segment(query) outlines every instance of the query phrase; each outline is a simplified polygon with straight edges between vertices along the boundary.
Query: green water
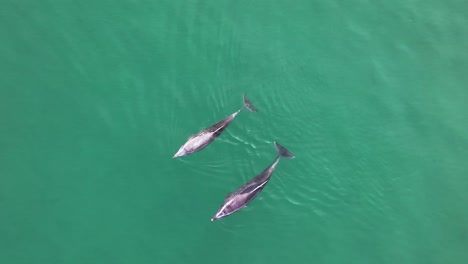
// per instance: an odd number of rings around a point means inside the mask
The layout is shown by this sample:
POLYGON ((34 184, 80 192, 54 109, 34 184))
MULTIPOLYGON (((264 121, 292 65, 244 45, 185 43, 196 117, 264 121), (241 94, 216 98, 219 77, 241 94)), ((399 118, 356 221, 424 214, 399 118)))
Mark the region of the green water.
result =
POLYGON ((69 1, 5 1, 0 10, 0 263, 205 263, 419 263, 468 264, 468 5, 466 1, 265 1, 69 1), (209 221, 228 194, 265 169, 275 158, 275 139, 296 155, 296 159, 280 161, 267 187, 248 207, 226 218, 213 222, 209 221), (178 159, 171 158, 188 137, 241 108, 244 91, 259 112, 242 111, 226 131, 202 152, 178 159))

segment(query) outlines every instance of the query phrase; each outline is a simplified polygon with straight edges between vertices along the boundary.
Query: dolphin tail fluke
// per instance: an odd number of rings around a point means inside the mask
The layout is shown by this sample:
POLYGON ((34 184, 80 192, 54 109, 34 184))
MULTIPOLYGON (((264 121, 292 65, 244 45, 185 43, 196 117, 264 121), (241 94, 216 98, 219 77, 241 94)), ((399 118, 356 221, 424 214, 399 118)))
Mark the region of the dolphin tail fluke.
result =
POLYGON ((293 154, 285 148, 276 142, 274 142, 276 148, 279 156, 284 157, 290 159, 294 158, 295 157, 294 154, 293 154))
POLYGON ((247 99, 245 92, 243 96, 244 104, 244 108, 246 108, 252 112, 257 112, 257 109, 253 106, 248 98, 247 99))

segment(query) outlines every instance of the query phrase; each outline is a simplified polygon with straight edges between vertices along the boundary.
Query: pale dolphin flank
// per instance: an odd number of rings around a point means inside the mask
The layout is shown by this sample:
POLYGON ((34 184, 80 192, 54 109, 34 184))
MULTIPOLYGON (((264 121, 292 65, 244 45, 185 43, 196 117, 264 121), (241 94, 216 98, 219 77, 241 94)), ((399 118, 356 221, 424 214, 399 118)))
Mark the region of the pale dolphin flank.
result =
POLYGON ((242 108, 213 125, 188 138, 186 144, 182 145, 173 158, 175 158, 188 155, 203 149, 208 145, 222 133, 229 125, 234 119, 243 109, 247 109, 253 112, 257 111, 246 96, 244 93, 243 97, 244 105, 242 108))
POLYGON ((234 213, 242 209, 256 197, 263 189, 270 179, 280 158, 283 157, 290 158, 288 159, 294 158, 294 155, 285 148, 276 142, 274 142, 278 155, 275 159, 270 166, 269 166, 260 174, 252 179, 233 193, 230 193, 227 195, 223 204, 218 210, 216 214, 211 218, 211 222, 212 221, 225 217, 234 213))

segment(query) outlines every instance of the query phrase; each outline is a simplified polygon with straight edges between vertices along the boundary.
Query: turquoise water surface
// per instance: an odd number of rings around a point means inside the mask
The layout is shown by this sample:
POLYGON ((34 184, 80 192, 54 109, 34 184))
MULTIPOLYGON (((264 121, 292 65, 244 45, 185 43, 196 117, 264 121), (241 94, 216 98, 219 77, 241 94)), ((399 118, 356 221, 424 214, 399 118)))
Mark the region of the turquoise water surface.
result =
POLYGON ((468 1, 438 1, 226 1, 70 1, 5 1, 0 11, 0 263, 113 263, 377 263, 468 264, 468 1), (209 221, 228 195, 267 167, 276 157, 273 141, 278 141, 297 156, 293 160, 281 159, 271 179, 257 198, 240 212, 214 222, 209 221), (223 134, 203 150, 187 157, 171 158, 187 138, 241 108, 244 91, 259 112, 242 111, 223 134))

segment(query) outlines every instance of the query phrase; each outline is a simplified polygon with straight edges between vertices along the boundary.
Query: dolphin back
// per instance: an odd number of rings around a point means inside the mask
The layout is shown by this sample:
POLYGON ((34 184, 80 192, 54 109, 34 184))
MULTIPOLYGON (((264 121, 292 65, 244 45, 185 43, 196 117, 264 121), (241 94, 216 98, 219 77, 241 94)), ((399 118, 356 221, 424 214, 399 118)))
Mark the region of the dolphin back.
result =
POLYGON ((296 156, 289 151, 287 149, 276 142, 274 142, 277 152, 280 157, 284 157, 290 159, 294 158, 296 156))

